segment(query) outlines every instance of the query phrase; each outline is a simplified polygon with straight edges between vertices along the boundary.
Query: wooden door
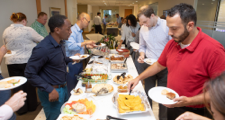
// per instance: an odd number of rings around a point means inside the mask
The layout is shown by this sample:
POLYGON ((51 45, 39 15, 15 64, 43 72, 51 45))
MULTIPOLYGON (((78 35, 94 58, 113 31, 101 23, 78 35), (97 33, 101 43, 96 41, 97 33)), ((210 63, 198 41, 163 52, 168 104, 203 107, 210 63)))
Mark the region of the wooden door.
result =
POLYGON ((126 17, 134 12, 131 11, 133 10, 131 9, 125 9, 124 16, 125 17, 126 17))

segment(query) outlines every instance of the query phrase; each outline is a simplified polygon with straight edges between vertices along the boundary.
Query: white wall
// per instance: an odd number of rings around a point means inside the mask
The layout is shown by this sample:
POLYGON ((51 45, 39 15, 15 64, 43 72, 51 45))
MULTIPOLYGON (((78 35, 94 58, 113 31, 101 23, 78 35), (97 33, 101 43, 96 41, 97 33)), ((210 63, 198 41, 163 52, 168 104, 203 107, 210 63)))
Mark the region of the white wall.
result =
MULTIPOLYGON (((41 11, 42 11, 48 14, 48 20, 50 17, 50 7, 60 8, 61 9, 61 13, 59 14, 64 15, 65 15, 65 7, 64 0, 41 0, 41 11)), ((48 21, 45 25, 46 28, 48 32, 50 31, 48 25, 48 21)), ((36 6, 36 3, 35 4, 36 6)))
POLYGON ((158 2, 158 16, 164 15, 163 14, 163 10, 167 10, 180 3, 186 3, 191 5, 194 6, 195 0, 173 0, 171 3, 171 0, 150 0, 152 1, 148 1, 140 2, 138 8, 138 10, 141 6, 146 5, 152 4, 158 2))
MULTIPOLYGON (((28 25, 29 26, 34 22, 37 17, 37 11, 36 4, 36 0, 0 0, 0 16, 1 14, 0 21, 1 21, 0 28, 0 38, 1 38, 0 42, 0 46, 4 45, 3 44, 2 40, 2 36, 4 29, 8 27, 12 22, 10 21, 10 17, 13 12, 18 13, 16 12, 21 12, 25 14, 27 18, 28 22, 27 26, 28 25)), ((8 71, 4 61, 4 58, 1 65, 2 73, 3 77, 8 77, 8 71)))
POLYGON ((72 25, 74 25, 76 23, 77 19, 77 0, 67 0, 67 15, 69 20, 70 20, 72 25))
MULTIPOLYGON (((91 18, 92 10, 92 6, 91 5, 87 5, 87 12, 90 16, 91 18)), ((93 24, 93 20, 90 19, 90 22, 87 29, 87 32, 90 32, 93 24)))

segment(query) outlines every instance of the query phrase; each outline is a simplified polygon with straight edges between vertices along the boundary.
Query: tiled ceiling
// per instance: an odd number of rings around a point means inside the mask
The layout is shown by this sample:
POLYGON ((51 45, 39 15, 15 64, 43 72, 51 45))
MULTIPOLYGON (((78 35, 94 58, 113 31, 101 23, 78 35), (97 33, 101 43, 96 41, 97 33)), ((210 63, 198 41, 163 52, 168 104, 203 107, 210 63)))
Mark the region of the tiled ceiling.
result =
POLYGON ((77 0, 77 3, 80 4, 88 4, 94 6, 132 6, 139 3, 140 2, 145 1, 147 0, 77 0))

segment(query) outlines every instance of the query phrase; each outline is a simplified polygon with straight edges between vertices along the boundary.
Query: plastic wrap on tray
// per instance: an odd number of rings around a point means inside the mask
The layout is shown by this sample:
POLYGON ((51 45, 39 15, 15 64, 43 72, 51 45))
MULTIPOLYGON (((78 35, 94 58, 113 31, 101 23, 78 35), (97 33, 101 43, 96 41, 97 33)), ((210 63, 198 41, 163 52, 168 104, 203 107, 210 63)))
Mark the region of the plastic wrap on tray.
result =
POLYGON ((78 80, 80 80, 84 82, 89 82, 87 81, 94 83, 106 83, 107 81, 112 79, 112 75, 111 74, 101 73, 95 73, 93 72, 89 73, 84 72, 80 73, 80 75, 78 76, 78 80))

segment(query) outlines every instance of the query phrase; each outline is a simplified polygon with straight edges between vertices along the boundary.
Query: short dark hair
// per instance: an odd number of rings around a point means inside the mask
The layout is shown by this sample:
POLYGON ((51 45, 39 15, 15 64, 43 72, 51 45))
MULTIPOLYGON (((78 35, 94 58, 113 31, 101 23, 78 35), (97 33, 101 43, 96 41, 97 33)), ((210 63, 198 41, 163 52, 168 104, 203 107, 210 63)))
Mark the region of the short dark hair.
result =
POLYGON ((38 15, 38 18, 41 16, 47 15, 46 16, 48 15, 44 12, 40 12, 38 15))
POLYGON ((119 16, 119 14, 115 14, 118 16, 119 16))
POLYGON ((97 15, 102 14, 99 12, 97 12, 97 15))
POLYGON ((65 18, 66 20, 67 18, 67 17, 63 15, 56 15, 52 16, 49 20, 48 25, 50 29, 50 32, 54 32, 54 30, 57 26, 59 28, 63 26, 65 18))
POLYGON ((153 13, 155 15, 153 8, 149 5, 147 5, 142 7, 141 7, 139 11, 137 16, 138 18, 142 15, 144 15, 146 17, 150 18, 153 13))
POLYGON ((176 5, 169 10, 168 9, 168 13, 167 15, 171 17, 172 17, 176 14, 179 14, 182 21, 184 25, 187 25, 188 22, 193 21, 196 27, 197 17, 196 12, 194 8, 193 7, 193 6, 183 3, 179 3, 181 4, 176 5))
POLYGON ((128 20, 130 20, 130 21, 132 25, 132 26, 136 27, 137 23, 136 17, 132 14, 131 13, 128 17, 127 15, 127 19, 126 17, 127 21, 126 25, 129 26, 131 26, 128 24, 128 20))
POLYGON ((108 17, 108 15, 105 15, 105 17, 108 17))

